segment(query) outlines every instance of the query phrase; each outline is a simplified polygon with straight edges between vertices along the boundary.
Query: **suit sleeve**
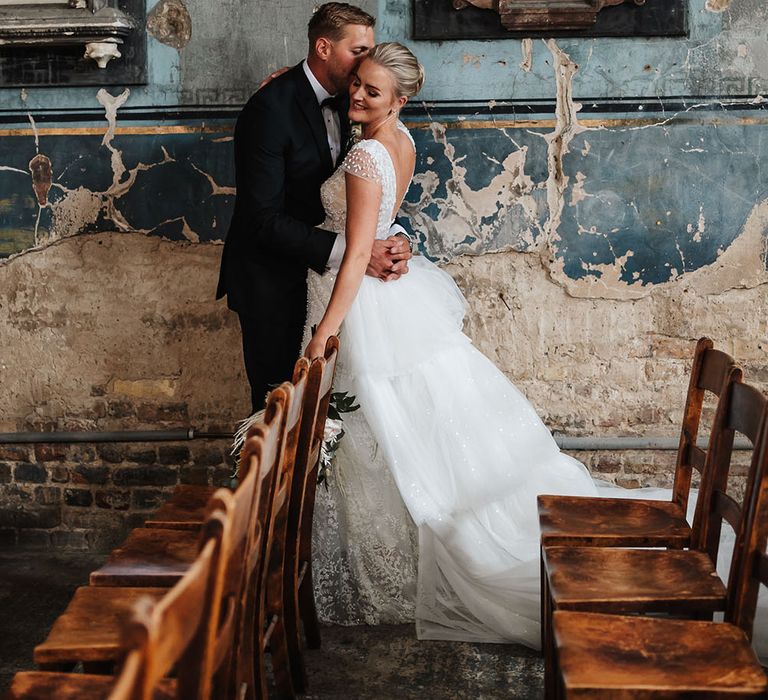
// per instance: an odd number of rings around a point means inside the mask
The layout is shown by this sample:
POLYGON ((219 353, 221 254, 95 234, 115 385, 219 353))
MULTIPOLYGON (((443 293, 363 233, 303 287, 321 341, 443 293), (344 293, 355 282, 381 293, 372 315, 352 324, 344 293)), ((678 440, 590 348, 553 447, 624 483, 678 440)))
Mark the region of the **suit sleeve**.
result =
POLYGON ((238 199, 243 198, 240 204, 252 230, 248 247, 249 254, 257 255, 263 251, 294 260, 321 273, 325 270, 326 264, 336 237, 333 233, 309 225, 285 213, 286 150, 289 142, 288 124, 280 116, 280 111, 258 97, 247 105, 238 120, 235 131, 236 186, 238 199))

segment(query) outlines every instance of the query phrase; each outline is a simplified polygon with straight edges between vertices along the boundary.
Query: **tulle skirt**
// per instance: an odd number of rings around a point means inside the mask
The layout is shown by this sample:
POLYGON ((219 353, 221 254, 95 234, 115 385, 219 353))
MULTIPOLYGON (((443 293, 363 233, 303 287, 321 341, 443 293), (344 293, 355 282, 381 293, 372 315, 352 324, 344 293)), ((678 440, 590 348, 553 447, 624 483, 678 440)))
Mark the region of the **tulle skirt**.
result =
MULTIPOLYGON (((595 482, 582 464, 562 453, 530 403, 494 364, 475 348, 462 331, 466 302, 452 278, 425 258, 413 258, 409 273, 393 283, 366 277, 342 328, 339 385, 357 396, 363 416, 354 424, 355 440, 368 430, 392 478, 375 477, 377 466, 363 487, 358 479, 358 491, 375 491, 379 512, 358 525, 368 531, 391 528, 380 512, 403 502, 418 532, 418 574, 415 611, 418 638, 494 642, 519 642, 536 648, 539 643, 539 538, 536 499, 537 494, 603 495, 670 499, 670 492, 657 489, 626 490, 595 482)), ((310 276, 310 324, 318 321, 330 294, 333 280, 310 276)), ((371 501, 371 493, 357 493, 345 477, 366 467, 347 463, 355 454, 340 455, 337 478, 345 500, 371 501)), ((360 537, 345 531, 350 547, 360 537)), ((377 577, 366 571, 367 588, 377 577)), ((411 546, 401 533, 398 539, 406 547, 411 546)))

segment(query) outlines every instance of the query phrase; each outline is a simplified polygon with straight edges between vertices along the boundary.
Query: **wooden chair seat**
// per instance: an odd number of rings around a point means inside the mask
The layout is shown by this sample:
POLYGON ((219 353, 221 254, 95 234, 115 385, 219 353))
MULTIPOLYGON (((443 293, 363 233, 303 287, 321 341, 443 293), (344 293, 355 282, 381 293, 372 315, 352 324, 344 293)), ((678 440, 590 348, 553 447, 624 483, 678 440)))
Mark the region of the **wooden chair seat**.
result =
POLYGON ((541 536, 541 541, 544 546, 567 544, 578 546, 670 547, 683 548, 690 543, 691 531, 684 511, 678 503, 667 501, 647 501, 619 498, 602 498, 541 495, 538 500, 541 536))
POLYGON ((737 370, 733 358, 721 351, 714 349, 711 339, 702 337, 696 344, 685 404, 676 464, 672 498, 669 503, 636 499, 597 498, 543 495, 538 497, 542 545, 610 546, 615 547, 688 547, 692 537, 692 531, 686 519, 686 513, 693 471, 703 472, 707 453, 697 446, 705 392, 719 397, 731 374, 737 370))
POLYGON ((768 682, 744 631, 735 625, 720 623, 557 611, 553 618, 554 635, 557 641, 561 675, 566 697, 583 698, 630 698, 634 700, 650 697, 720 697, 717 693, 764 698, 768 687, 768 682))
MULTIPOLYGON (((73 674, 37 671, 16 673, 8 693, 8 700, 104 700, 109 697, 117 679, 111 676, 84 674, 73 674)), ((153 700, 176 700, 176 682, 172 679, 163 679, 154 690, 153 700)))
POLYGON ((104 565, 90 574, 90 586, 151 587, 171 587, 181 578, 195 559, 198 551, 199 537, 197 532, 189 530, 170 529, 136 528, 131 532, 122 545, 113 550, 104 565))
POLYGON ((34 648, 34 662, 41 668, 52 668, 79 662, 85 663, 116 662, 124 655, 121 632, 130 620, 135 604, 139 599, 148 597, 158 602, 169 590, 165 588, 84 587, 78 588, 63 614, 57 618, 45 641, 34 648))
POLYGON ((672 609, 676 612, 698 612, 724 610, 726 605, 726 587, 720 579, 710 557, 703 551, 673 550, 623 549, 594 547, 549 547, 544 550, 545 563, 549 576, 549 592, 558 609, 572 609, 609 612, 663 612, 672 609))
POLYGON ((121 628, 121 639, 124 655, 119 676, 61 673, 45 671, 18 673, 13 680, 7 697, 17 700, 69 699, 88 700, 105 697, 111 700, 153 700, 159 698, 210 698, 211 679, 216 666, 213 660, 215 633, 221 613, 221 583, 227 558, 224 548, 227 536, 231 529, 229 513, 214 509, 207 520, 198 554, 178 584, 158 597, 140 596, 133 606, 130 618, 121 628), (166 677, 173 668, 177 679, 171 681, 166 677))
POLYGON ((211 486, 187 485, 178 485, 172 494, 169 500, 160 507, 143 525, 147 528, 182 529, 197 530, 202 527, 205 517, 205 506, 218 488, 211 486))

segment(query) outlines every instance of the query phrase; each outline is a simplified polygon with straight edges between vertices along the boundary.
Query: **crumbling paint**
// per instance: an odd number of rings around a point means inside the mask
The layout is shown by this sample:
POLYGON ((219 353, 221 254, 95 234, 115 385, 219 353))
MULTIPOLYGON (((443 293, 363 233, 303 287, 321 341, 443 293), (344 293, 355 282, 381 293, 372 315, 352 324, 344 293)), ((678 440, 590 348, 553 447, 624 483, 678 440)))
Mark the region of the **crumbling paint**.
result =
MULTIPOLYGON (((732 244, 718 256, 714 263, 697 269, 683 278, 682 289, 696 290, 698 294, 721 294, 730 289, 749 289, 768 284, 768 197, 754 206, 748 217, 740 234, 732 244)), ((704 228, 701 221, 700 228, 704 228)))
POLYGON ((37 201, 40 206, 45 206, 47 203, 48 194, 51 187, 52 175, 51 161, 46 155, 38 154, 29 162, 29 168, 32 179, 32 186, 37 198, 37 201))
POLYGON ((556 113, 557 123, 554 131, 543 136, 548 145, 547 201, 549 209, 549 217, 544 227, 551 245, 556 238, 562 209, 564 205, 564 194, 570 178, 564 174, 563 159, 570 149, 570 144, 575 136, 586 129, 578 123, 578 113, 582 106, 573 100, 573 80, 579 66, 558 46, 554 39, 545 42, 552 55, 556 86, 556 113))
POLYGON ((711 12, 723 12, 729 8, 732 0, 706 0, 705 9, 711 12))
MULTIPOLYGON (((101 89, 96 97, 104 110, 107 128, 63 129, 39 129, 30 115, 31 134, 34 138, 36 154, 25 169, 3 164, 0 171, 25 175, 34 195, 35 209, 29 234, 19 228, 15 219, 6 219, 11 225, 0 254, 4 257, 51 244, 65 237, 88 231, 103 230, 132 231, 194 242, 221 236, 219 230, 212 236, 220 220, 226 221, 234 194, 234 187, 218 184, 217 177, 206 171, 205 162, 195 163, 185 157, 182 171, 170 172, 148 187, 146 180, 154 170, 181 166, 162 145, 150 147, 146 161, 136 157, 134 150, 127 158, 134 162, 128 167, 123 149, 116 144, 117 133, 132 135, 143 131, 134 127, 118 128, 118 111, 127 101, 130 93, 127 89, 116 97, 101 89), (63 137, 68 140, 46 140, 47 144, 67 145, 55 172, 49 155, 38 153, 41 135, 63 137), (79 133, 100 137, 101 150, 95 149, 86 137, 78 147, 79 133), (170 200, 155 201, 151 207, 147 206, 148 197, 155 198, 170 186, 170 200), (180 194, 189 199, 189 206, 178 202, 180 194), (87 171, 80 165, 86 157, 89 165, 87 171), (19 247, 7 249, 14 239, 19 247), (103 157, 104 152, 110 155, 106 162, 103 157), (72 159, 72 152, 82 154, 72 159), (172 216, 168 209, 177 211, 172 216), (201 235, 201 230, 212 232, 201 235)), ((214 125, 193 130, 188 127, 172 126, 161 129, 149 126, 147 133, 176 134, 196 144, 204 134, 211 134, 210 144, 223 144, 212 150, 227 152, 231 136, 220 138, 222 129, 214 125)), ((1 143, 9 149, 1 157, 15 157, 21 151, 6 139, 1 143)), ((16 145, 30 130, 9 130, 16 145)), ((10 192, 19 191, 19 185, 13 185, 10 192)), ((208 154, 211 149, 205 149, 197 157, 208 154)))
POLYGON ((147 17, 146 25, 148 33, 162 43, 177 49, 182 49, 189 43, 192 33, 192 24, 190 15, 182 0, 159 0, 147 17))
POLYGON ((430 125, 432 146, 419 152, 420 161, 426 165, 429 158, 447 166, 447 172, 438 175, 433 165, 417 173, 410 192, 419 192, 417 198, 409 194, 403 205, 403 212, 412 220, 413 228, 427 240, 426 250, 434 259, 445 259, 464 252, 477 252, 490 249, 509 249, 524 250, 530 247, 541 230, 540 219, 541 198, 534 195, 535 185, 526 172, 527 147, 521 147, 508 137, 513 146, 505 155, 496 149, 477 154, 484 162, 484 171, 495 173, 479 188, 470 180, 479 174, 464 163, 466 156, 457 157, 455 146, 448 137, 445 125, 433 121, 430 125))
POLYGON ((476 55, 465 53, 463 57, 464 63, 472 66, 473 68, 478 69, 482 66, 482 61, 485 55, 476 55))
POLYGON ((113 186, 118 185, 125 171, 125 167, 123 163, 121 154, 112 144, 115 132, 118 109, 124 105, 130 95, 130 91, 127 87, 119 96, 113 96, 104 89, 100 89, 97 94, 97 100, 105 108, 105 117, 108 123, 108 127, 102 140, 102 145, 108 148, 111 154, 111 158, 113 175, 113 186))
POLYGON ((526 72, 530 72, 532 65, 532 59, 533 43, 531 38, 524 38, 521 42, 521 47, 523 58, 522 62, 519 64, 521 69, 526 72))
POLYGON ((232 186, 222 186, 217 183, 211 175, 203 171, 192 163, 193 168, 207 179, 211 186, 211 195, 236 195, 236 188, 232 186))

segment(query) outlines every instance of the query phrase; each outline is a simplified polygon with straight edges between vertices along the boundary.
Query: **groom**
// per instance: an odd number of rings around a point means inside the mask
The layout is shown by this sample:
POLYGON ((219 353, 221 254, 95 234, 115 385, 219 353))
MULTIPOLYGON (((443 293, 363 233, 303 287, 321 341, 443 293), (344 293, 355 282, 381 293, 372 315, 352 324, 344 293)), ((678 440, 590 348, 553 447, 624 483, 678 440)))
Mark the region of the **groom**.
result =
MULTIPOLYGON (((320 198, 320 187, 344 156, 350 136, 347 89, 352 75, 374 43, 374 18, 359 8, 344 3, 330 2, 319 7, 308 24, 309 52, 306 60, 272 80, 251 97, 238 118, 234 138, 237 193, 234 212, 223 251, 216 299, 227 296, 228 307, 238 314, 242 333, 243 351, 254 412, 262 407, 269 386, 289 379, 300 352, 307 305, 306 275, 309 267, 321 274, 330 267, 338 268, 344 251, 344 237, 317 227, 326 218, 320 198)), ((400 226, 394 226, 390 238, 375 242, 367 273, 386 281, 406 273, 411 251, 410 239, 400 226)))

